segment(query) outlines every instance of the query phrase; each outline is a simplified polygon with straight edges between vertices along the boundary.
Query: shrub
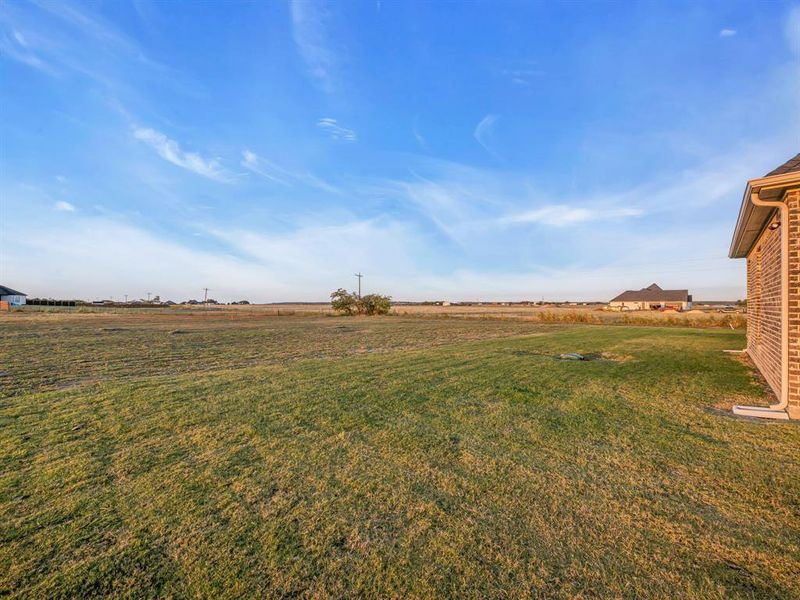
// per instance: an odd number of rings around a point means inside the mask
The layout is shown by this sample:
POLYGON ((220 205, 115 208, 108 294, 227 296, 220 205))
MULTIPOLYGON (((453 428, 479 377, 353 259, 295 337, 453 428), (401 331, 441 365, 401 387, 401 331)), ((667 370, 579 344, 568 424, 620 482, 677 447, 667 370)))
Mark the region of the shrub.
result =
POLYGON ((391 307, 391 299, 389 296, 385 296, 378 294, 369 294, 361 298, 358 303, 360 308, 359 312, 368 315, 387 315, 391 307))
POLYGON ((331 305, 333 310, 349 315, 359 314, 372 315, 381 315, 388 314, 391 307, 391 297, 378 294, 372 294, 366 295, 360 298, 353 292, 349 292, 341 288, 331 294, 331 305))
POLYGON ((331 300, 331 306, 333 310, 349 315, 353 315, 360 311, 359 309, 357 296, 353 293, 348 292, 342 287, 330 294, 331 300))

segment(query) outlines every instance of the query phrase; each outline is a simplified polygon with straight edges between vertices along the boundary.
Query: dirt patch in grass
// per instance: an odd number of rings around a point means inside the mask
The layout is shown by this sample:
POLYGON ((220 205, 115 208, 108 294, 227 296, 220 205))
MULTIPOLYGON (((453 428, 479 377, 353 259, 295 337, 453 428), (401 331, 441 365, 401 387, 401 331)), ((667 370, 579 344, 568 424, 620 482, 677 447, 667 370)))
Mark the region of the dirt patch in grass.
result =
POLYGON ((618 362, 627 362, 633 358, 632 356, 625 356, 609 352, 588 352, 580 353, 576 352, 550 353, 542 351, 526 350, 514 350, 510 353, 516 356, 526 356, 539 357, 552 360, 571 362, 591 362, 595 361, 618 362))

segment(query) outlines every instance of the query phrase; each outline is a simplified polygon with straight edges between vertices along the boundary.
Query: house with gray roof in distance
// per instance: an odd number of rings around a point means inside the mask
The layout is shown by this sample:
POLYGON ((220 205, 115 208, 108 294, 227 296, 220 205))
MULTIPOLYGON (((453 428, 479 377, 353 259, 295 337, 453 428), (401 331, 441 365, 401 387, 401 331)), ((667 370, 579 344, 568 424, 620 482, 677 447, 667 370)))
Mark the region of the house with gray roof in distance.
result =
POLYGON ((609 308, 616 310, 644 310, 664 308, 673 308, 677 310, 689 310, 692 306, 692 298, 687 289, 675 290, 665 290, 653 282, 650 286, 637 290, 628 290, 618 295, 609 302, 609 308))
POLYGON ((5 286, 0 285, 0 301, 7 302, 11 306, 25 305, 27 294, 12 289, 5 286))

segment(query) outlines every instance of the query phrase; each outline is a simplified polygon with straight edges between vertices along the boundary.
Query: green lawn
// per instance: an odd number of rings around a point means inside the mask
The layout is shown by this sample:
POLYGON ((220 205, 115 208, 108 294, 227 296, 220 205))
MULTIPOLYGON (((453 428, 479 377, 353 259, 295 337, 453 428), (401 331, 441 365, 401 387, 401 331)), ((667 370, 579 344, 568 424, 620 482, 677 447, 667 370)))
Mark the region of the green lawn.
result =
POLYGON ((715 408, 737 402, 765 403, 770 400, 747 366, 720 351, 743 347, 745 334, 737 331, 566 325, 389 317, 376 319, 25 315, 18 312, 0 321, 0 594, 15 597, 459 597, 800 598, 800 426, 735 419, 715 408), (552 356, 571 351, 602 354, 607 358, 588 362, 558 361, 552 356))

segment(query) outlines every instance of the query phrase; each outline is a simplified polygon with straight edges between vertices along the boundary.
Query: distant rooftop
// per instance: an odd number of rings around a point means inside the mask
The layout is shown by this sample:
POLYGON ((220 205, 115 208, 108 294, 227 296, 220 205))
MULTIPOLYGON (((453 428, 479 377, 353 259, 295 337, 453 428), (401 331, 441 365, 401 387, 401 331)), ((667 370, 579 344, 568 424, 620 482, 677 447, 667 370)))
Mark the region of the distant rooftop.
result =
POLYGON ((619 295, 611 300, 611 302, 639 302, 643 301, 648 302, 657 302, 661 301, 668 302, 687 302, 692 301, 687 289, 677 290, 665 290, 654 283, 640 290, 628 290, 619 295))
POLYGON ((27 294, 12 289, 5 286, 0 285, 0 296, 11 295, 13 295, 26 296, 27 294))

